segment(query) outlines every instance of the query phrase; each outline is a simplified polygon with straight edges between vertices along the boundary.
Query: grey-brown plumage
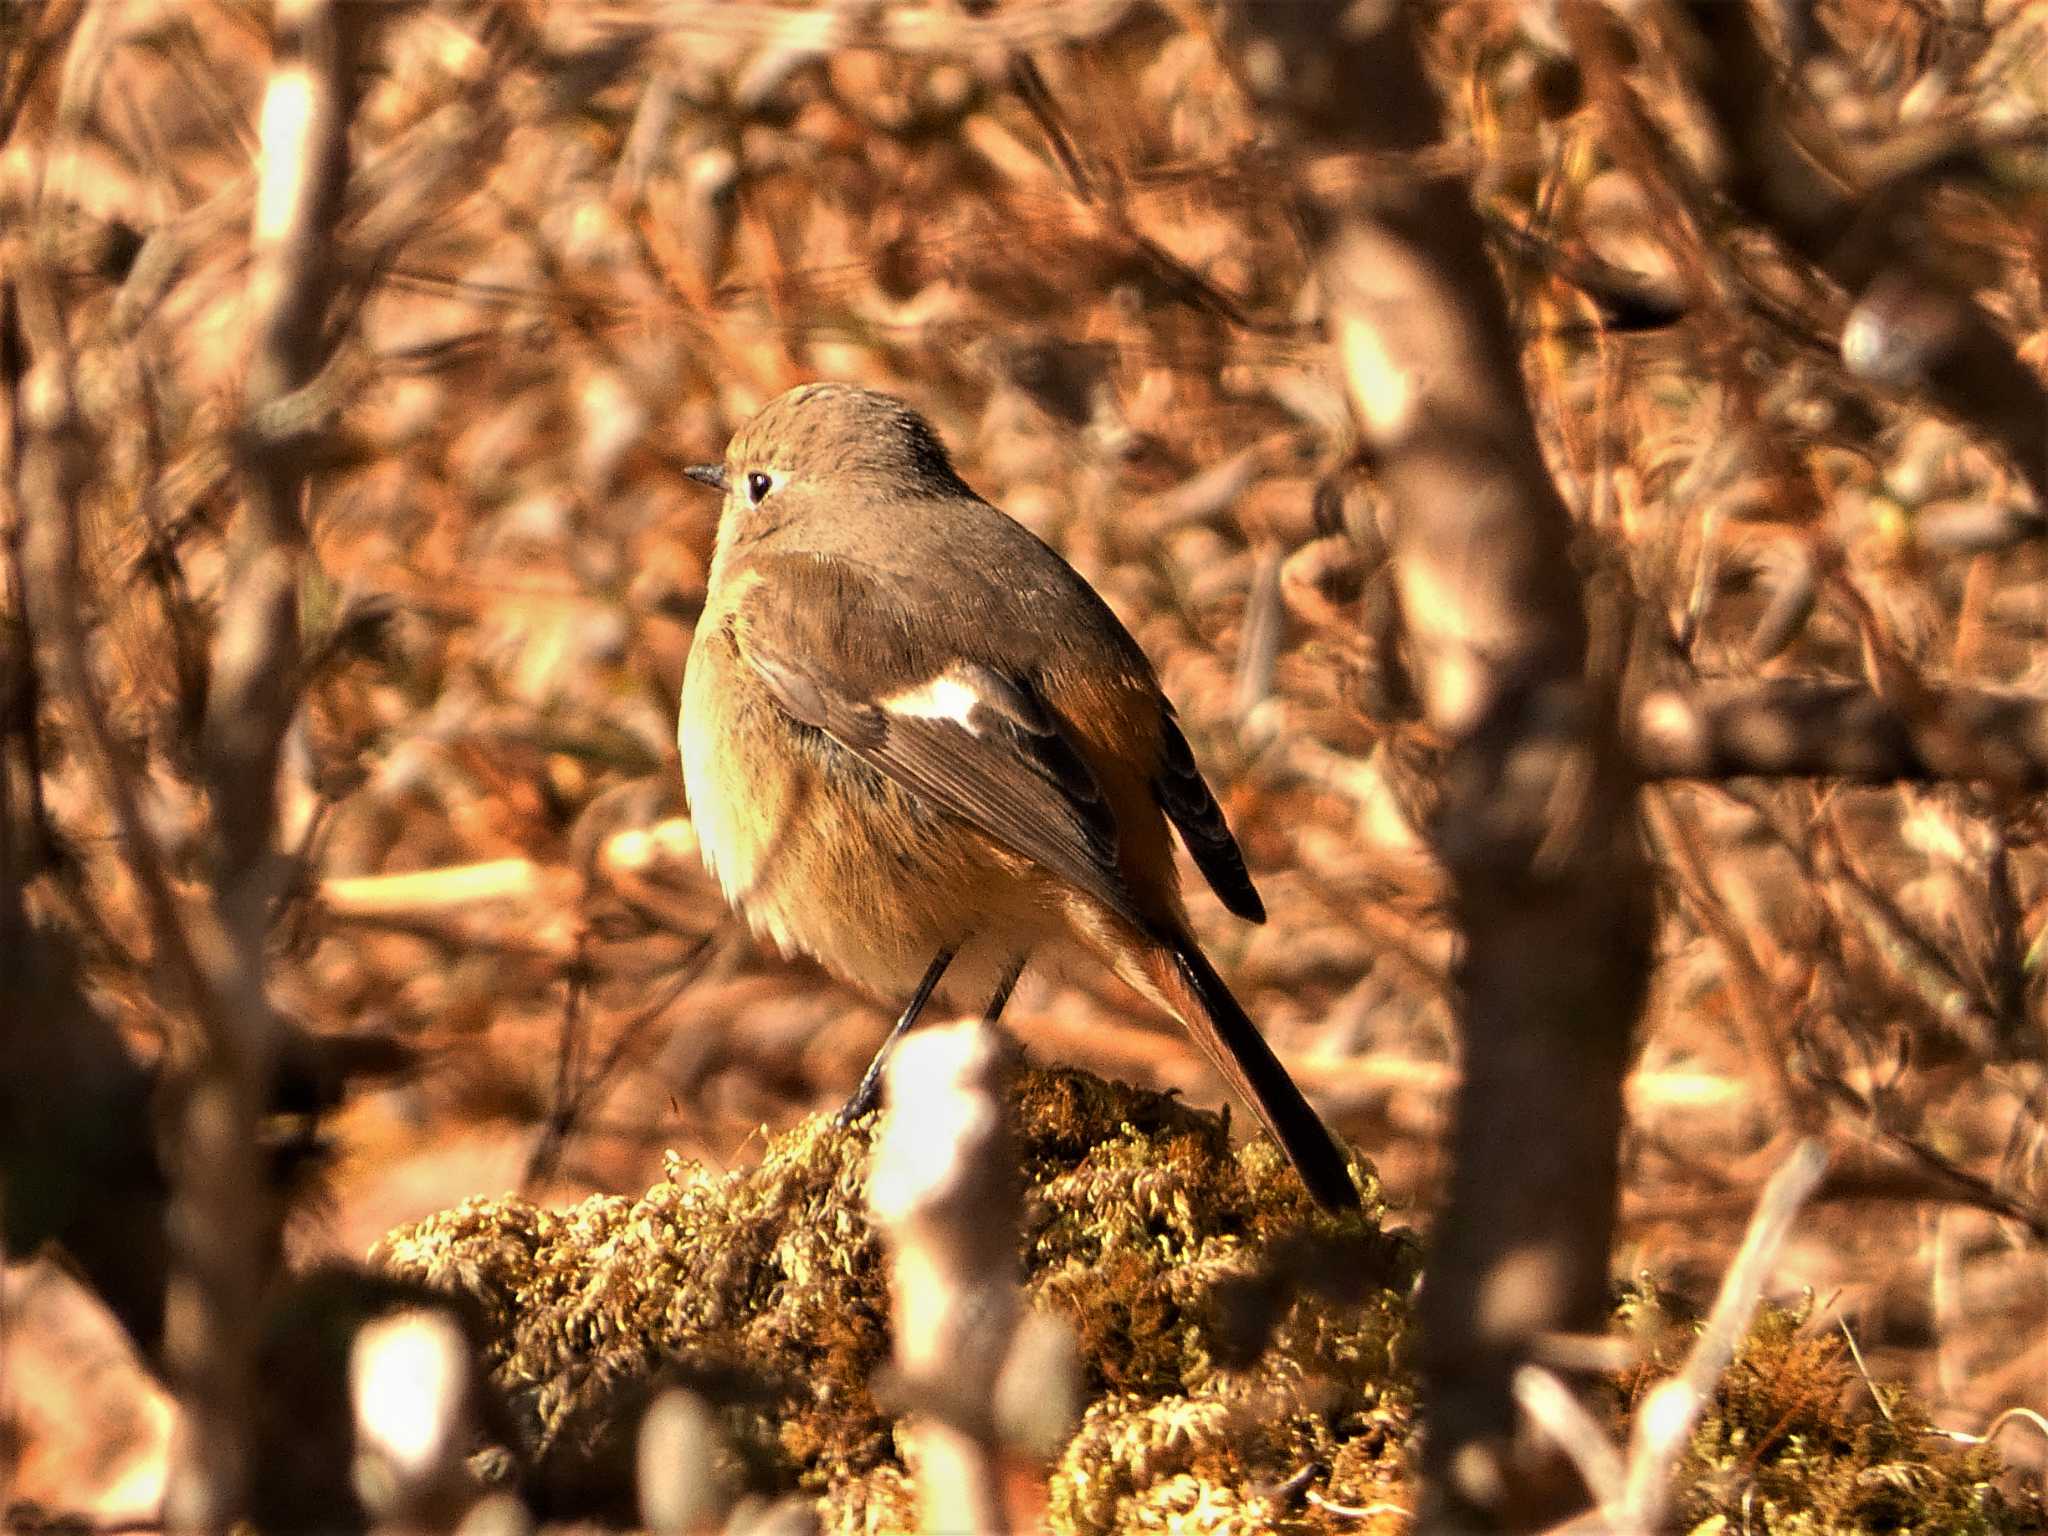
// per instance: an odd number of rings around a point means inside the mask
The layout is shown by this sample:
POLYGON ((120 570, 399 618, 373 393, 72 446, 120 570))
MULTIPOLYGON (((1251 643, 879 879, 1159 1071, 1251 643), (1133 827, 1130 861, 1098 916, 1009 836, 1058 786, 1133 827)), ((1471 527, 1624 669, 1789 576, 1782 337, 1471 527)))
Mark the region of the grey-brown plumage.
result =
POLYGON ((755 931, 888 999, 904 999, 938 975, 945 995, 973 1007, 1000 1001, 1026 958, 1090 951, 1179 1018, 1288 1152, 1319 1202, 1338 1208, 1358 1203, 1344 1157, 1193 941, 1178 893, 1168 820, 1228 909, 1255 922, 1265 915, 1238 848, 1141 650, 1099 596, 1048 546, 964 485, 930 426, 901 402, 863 389, 831 384, 799 387, 775 399, 732 439, 723 465, 691 472, 726 491, 705 606, 686 672, 681 731, 686 786, 705 859, 755 931))

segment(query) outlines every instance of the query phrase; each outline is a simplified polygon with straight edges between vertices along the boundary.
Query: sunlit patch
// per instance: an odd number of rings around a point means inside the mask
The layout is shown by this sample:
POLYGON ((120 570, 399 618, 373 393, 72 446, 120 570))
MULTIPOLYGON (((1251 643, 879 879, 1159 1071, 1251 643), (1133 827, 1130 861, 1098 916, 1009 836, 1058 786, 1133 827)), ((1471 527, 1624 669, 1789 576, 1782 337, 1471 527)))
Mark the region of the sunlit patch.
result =
POLYGON ((1370 436, 1383 445, 1404 436, 1415 414, 1418 394, 1413 379, 1388 350, 1378 326, 1350 312, 1339 311, 1338 344, 1353 405, 1370 436))
POLYGON ((262 164, 254 227, 259 240, 276 241, 285 237, 297 216, 301 190, 303 160, 307 152, 316 99, 313 79, 303 64, 278 68, 272 75, 263 102, 261 122, 262 164))

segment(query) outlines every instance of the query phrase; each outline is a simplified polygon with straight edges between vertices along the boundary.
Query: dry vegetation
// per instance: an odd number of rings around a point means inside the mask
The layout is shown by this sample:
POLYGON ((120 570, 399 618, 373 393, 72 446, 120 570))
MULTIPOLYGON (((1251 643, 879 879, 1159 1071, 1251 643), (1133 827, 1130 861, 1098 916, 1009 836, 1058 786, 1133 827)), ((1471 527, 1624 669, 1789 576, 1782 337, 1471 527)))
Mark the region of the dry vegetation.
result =
MULTIPOLYGON (((283 1085, 264 1121, 270 1172, 315 1184, 285 1232, 302 1269, 474 1194, 518 1189, 522 1244, 597 1243, 666 1202, 755 1164, 853 1180, 855 1145, 802 1120, 841 1101, 886 1026, 887 1011, 752 945, 700 869, 678 785, 674 713, 716 508, 679 468, 714 456, 750 408, 800 379, 847 378, 902 394, 937 421, 969 482, 1056 544, 1099 587, 1156 660, 1273 913, 1254 931, 1193 892, 1198 930, 1308 1092, 1377 1168, 1388 1212, 1427 1231, 1453 1079, 1453 936, 1428 835, 1441 742, 1416 719, 1384 541, 1384 493, 1358 443, 1299 217, 1302 168, 1277 151, 1202 6, 1093 3, 862 9, 455 0, 340 9, 362 36, 346 190, 324 247, 333 292, 255 437, 299 455, 307 544, 284 669, 275 866, 255 885, 283 1085)), ((1580 530, 1599 656, 1647 686, 1803 678, 1862 689, 1919 734, 1824 741, 1859 778, 1651 784, 1642 802, 1659 895, 1657 969, 1630 1095, 1617 1275, 1645 1277, 1624 1317, 1703 1306, 1769 1173, 1800 1135, 1826 1141, 1835 1166, 1771 1282, 1779 1300, 1695 1445, 1683 1517, 1743 1529, 2039 1529, 2016 1475, 1917 1427, 1979 1433, 2006 1407, 2048 1408, 2048 1059, 2039 970, 2048 914, 2042 504, 2048 449, 2001 413, 2032 405, 1990 369, 1944 374, 1960 292, 2038 394, 2048 346, 2048 6, 2038 0, 1790 6, 1808 106, 1865 177, 1827 216, 1861 267, 1757 193, 1699 81, 1700 7, 1431 5, 1423 34, 1452 130, 1431 172, 1469 174, 1517 324, 1547 459, 1580 530), (1845 1413, 1811 1432, 1862 1448, 1804 1481, 1741 1435, 1801 1406, 1845 1413), (1960 689, 2013 694, 1994 734, 1935 710, 1960 689)), ((0 1138, 9 1249, 60 1238, 145 1343, 163 1315, 159 1137, 204 1074, 176 925, 236 911, 216 641, 253 567, 230 533, 251 497, 251 228, 271 15, 239 0, 55 0, 0 9, 0 251, 8 285, 8 565, 0 595, 0 931, 17 1085, 0 1138), (54 486, 76 517, 75 594, 36 562, 37 497, 54 486), (58 433, 38 400, 56 334, 75 408, 58 433)), ((165 1410, 52 1296, 46 1270, 8 1270, 0 1496, 106 1515, 146 1500, 165 1410)), ((1324 1530, 1402 1529, 1395 1465, 1410 1385, 1334 1371, 1348 1408, 1233 1463, 1232 1507, 1093 1502, 1064 1462, 1050 1498, 1064 1528, 1257 1528, 1291 1513, 1324 1530)), ((1033 1055, 1210 1103, 1221 1096, 1186 1046, 1110 980, 1026 980, 1011 1018, 1033 1055)), ((877 1312, 814 1339, 742 1286, 748 1321, 689 1369, 790 1376, 880 1358, 877 1312)), ((834 1493, 831 1519, 889 1523, 903 1488, 855 1495, 734 1409, 729 1450, 768 1486, 834 1493)), ((1070 1298, 1095 1398, 1211 1390, 1070 1298)), ((895 1465, 864 1387, 864 1419, 805 1431, 862 1477, 895 1465)), ((1144 1113, 1196 1128, 1203 1189, 1233 1173, 1215 1124, 1146 1098, 1144 1113)), ((737 1234, 768 1171, 723 1187, 717 1252, 770 1240, 737 1234)), ((2008 1417, 1998 1449, 2038 1466, 2039 1438, 2008 1417)), ((458 1211, 392 1246, 469 1239, 458 1211)), ((636 1374, 671 1336, 633 1321, 636 1374)), ((1415 174, 1361 154, 1325 177, 1415 174)), ((1645 1324, 1658 1369, 1678 1350, 1645 1324)))

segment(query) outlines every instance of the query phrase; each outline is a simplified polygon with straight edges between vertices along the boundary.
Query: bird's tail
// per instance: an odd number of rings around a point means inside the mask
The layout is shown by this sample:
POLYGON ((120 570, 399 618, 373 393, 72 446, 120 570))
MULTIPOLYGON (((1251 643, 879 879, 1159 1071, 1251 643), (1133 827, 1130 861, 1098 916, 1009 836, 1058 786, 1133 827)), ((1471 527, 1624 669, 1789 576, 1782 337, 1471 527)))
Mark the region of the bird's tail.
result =
POLYGON ((1190 937, 1148 943, 1139 962, 1144 981, 1181 1021, 1217 1071, 1255 1113, 1291 1161, 1313 1199, 1325 1209, 1336 1212, 1360 1209, 1361 1198, 1350 1174, 1346 1156, 1219 975, 1190 937))

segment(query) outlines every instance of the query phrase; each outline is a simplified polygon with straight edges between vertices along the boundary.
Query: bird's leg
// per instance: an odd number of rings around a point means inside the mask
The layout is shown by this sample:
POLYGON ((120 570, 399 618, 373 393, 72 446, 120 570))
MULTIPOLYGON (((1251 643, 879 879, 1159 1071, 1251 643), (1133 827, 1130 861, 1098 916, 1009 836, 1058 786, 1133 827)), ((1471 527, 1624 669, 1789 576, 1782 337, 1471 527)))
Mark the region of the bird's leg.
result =
POLYGON ((885 1063, 898 1040, 913 1027, 921 1015, 955 954, 955 949, 949 946, 939 951, 928 968, 914 993, 869 1065, 854 1093, 835 1117, 839 1125, 846 1126, 875 1108, 880 1096, 881 1076, 885 1063))
POLYGON ((1004 972, 992 997, 987 1005, 984 1015, 984 1023, 990 1025, 997 1023, 1028 960, 1028 952, 1017 957, 1004 972))

